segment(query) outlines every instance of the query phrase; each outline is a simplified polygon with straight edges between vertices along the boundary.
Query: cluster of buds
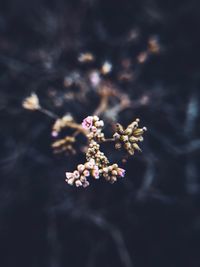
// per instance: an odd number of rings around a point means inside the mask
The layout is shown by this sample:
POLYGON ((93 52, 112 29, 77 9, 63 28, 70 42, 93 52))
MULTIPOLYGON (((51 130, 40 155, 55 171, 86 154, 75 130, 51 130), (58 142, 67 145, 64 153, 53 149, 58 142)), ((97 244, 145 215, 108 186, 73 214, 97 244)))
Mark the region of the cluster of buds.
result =
POLYGON ((114 164, 103 168, 102 170, 102 174, 105 179, 111 183, 112 183, 116 182, 118 177, 124 177, 125 175, 125 170, 121 168, 119 168, 117 164, 114 164))
POLYGON ((104 124, 103 120, 100 120, 98 116, 88 116, 83 120, 82 125, 83 128, 88 131, 88 132, 87 136, 89 140, 93 140, 92 139, 97 141, 100 142, 104 141, 105 139, 104 133, 102 133, 102 129, 104 125, 104 124))
POLYGON ((99 179, 99 168, 94 159, 91 159, 84 164, 79 164, 74 172, 66 172, 66 182, 70 185, 76 185, 74 186, 79 187, 81 186, 85 188, 85 187, 89 186, 89 183, 87 179, 90 176, 94 177, 94 179, 99 179))
POLYGON ((109 162, 107 158, 104 154, 104 153, 99 150, 100 146, 95 141, 91 141, 86 156, 87 162, 84 164, 80 164, 78 165, 76 170, 72 172, 66 172, 66 178, 67 176, 66 182, 70 185, 74 185, 78 187, 82 186, 85 187, 89 186, 89 181, 88 183, 87 177, 91 176, 95 178, 95 179, 99 179, 99 176, 102 175, 105 179, 105 180, 111 182, 109 183, 113 183, 120 177, 124 177, 125 173, 125 169, 119 168, 117 164, 115 164, 109 165, 109 162))
MULTIPOLYGON (((125 170, 121 168, 115 163, 110 163, 107 157, 100 149, 100 143, 111 141, 115 141, 115 148, 119 150, 122 146, 131 155, 133 155, 135 150, 141 151, 137 143, 143 141, 143 134, 146 130, 146 127, 140 128, 138 127, 139 119, 137 119, 129 125, 125 130, 121 124, 116 124, 116 131, 113 136, 113 138, 106 139, 104 133, 102 132, 104 124, 103 120, 100 120, 98 116, 89 116, 85 118, 81 124, 76 123, 71 115, 68 114, 58 119, 57 118, 52 128, 52 136, 56 138, 64 128, 69 128, 75 131, 72 136, 65 136, 64 138, 57 140, 52 143, 52 147, 55 153, 67 152, 73 154, 77 153, 74 147, 76 140, 76 136, 81 133, 87 137, 88 143, 86 154, 86 163, 78 165, 75 171, 71 172, 66 172, 66 182, 70 185, 74 185, 77 187, 85 187, 89 186, 88 176, 91 176, 95 179, 99 179, 100 176, 104 177, 107 182, 114 183, 119 178, 125 176, 125 170)), ((30 110, 38 110, 56 119, 56 115, 47 110, 43 109, 40 105, 37 95, 33 93, 23 101, 23 107, 30 110)), ((107 102, 107 89, 101 92, 107 102)))
POLYGON ((116 132, 113 136, 116 142, 115 147, 117 149, 121 149, 122 145, 126 151, 131 155, 133 155, 135 151, 135 150, 140 151, 141 151, 140 146, 139 148, 138 142, 142 142, 143 140, 143 133, 147 130, 146 127, 141 128, 137 128, 139 127, 138 122, 139 124, 139 119, 137 119, 129 125, 128 126, 125 130, 122 125, 118 123, 116 126, 116 132))
POLYGON ((88 160, 92 158, 92 160, 93 158, 100 169, 101 169, 109 164, 109 160, 108 159, 103 152, 100 151, 100 146, 96 141, 92 140, 91 140, 89 144, 89 145, 86 155, 86 159, 88 160))
POLYGON ((71 136, 66 136, 65 138, 61 139, 58 140, 52 143, 52 145, 51 145, 55 154, 65 152, 72 154, 75 154, 76 152, 74 148, 73 147, 73 146, 75 142, 75 137, 71 136))
POLYGON ((52 135, 53 137, 57 137, 61 130, 67 126, 68 124, 69 123, 74 121, 72 116, 69 114, 67 114, 61 118, 57 119, 53 125, 52 128, 52 135))
MULTIPOLYGON (((117 164, 110 165, 110 163, 108 159, 102 151, 100 151, 100 146, 97 140, 102 141, 102 139, 98 137, 97 132, 101 133, 102 128, 104 124, 97 116, 89 116, 83 120, 82 127, 89 132, 87 136, 89 141, 88 148, 86 153, 86 157, 87 163, 78 165, 75 171, 71 172, 66 172, 66 178, 67 176, 66 182, 70 185, 74 185, 78 187, 82 186, 86 188, 89 184, 87 177, 91 176, 97 179, 102 175, 105 179, 105 180, 111 182, 109 183, 114 183, 120 177, 124 177, 125 173, 125 169, 119 168, 117 164), (94 132, 94 128, 96 129, 94 132)), ((103 142, 105 138, 103 135, 103 142)))

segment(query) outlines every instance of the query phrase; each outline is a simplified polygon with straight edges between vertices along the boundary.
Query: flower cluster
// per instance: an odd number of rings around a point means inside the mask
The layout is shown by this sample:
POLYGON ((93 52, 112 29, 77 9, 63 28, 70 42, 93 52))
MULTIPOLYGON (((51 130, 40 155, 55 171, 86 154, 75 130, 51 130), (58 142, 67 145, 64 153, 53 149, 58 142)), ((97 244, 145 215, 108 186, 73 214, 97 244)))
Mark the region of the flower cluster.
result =
POLYGON ((147 130, 146 127, 141 128, 137 128, 139 127, 138 122, 139 124, 139 119, 136 119, 135 121, 128 125, 128 126, 125 130, 122 125, 118 123, 116 126, 116 132, 113 136, 116 142, 115 147, 116 149, 120 149, 123 146, 126 151, 131 155, 133 155, 135 151, 135 150, 142 151, 137 143, 143 141, 143 133, 147 130))
POLYGON ((78 165, 76 170, 73 172, 66 172, 66 178, 67 176, 66 182, 70 185, 74 185, 78 187, 82 186, 86 188, 89 184, 87 177, 91 176, 97 179, 102 175, 105 179, 105 180, 111 182, 109 183, 114 183, 120 177, 124 177, 125 173, 125 170, 119 167, 116 163, 111 165, 108 159, 105 155, 100 149, 100 144, 97 142, 102 142, 106 140, 103 134, 103 138, 100 138, 102 132, 102 128, 104 124, 97 116, 89 116, 83 120, 82 125, 83 128, 88 131, 87 136, 89 141, 88 148, 86 154, 86 163, 78 165))
POLYGON ((91 159, 91 158, 95 160, 96 163, 99 167, 101 169, 109 164, 109 160, 108 159, 102 151, 100 151, 100 146, 96 141, 92 140, 91 140, 89 144, 88 149, 86 154, 86 158, 87 160, 91 159))
POLYGON ((102 174, 105 179, 111 183, 115 183, 113 182, 117 181, 118 176, 119 177, 124 177, 125 175, 125 170, 121 168, 119 168, 117 164, 114 164, 103 168, 102 170, 102 174))
POLYGON ((52 145, 51 145, 55 154, 65 152, 73 154, 77 153, 76 152, 73 146, 76 140, 75 141, 75 137, 71 136, 67 136, 62 139, 60 139, 52 143, 52 145))
POLYGON ((101 142, 105 140, 105 137, 103 132, 102 134, 102 129, 104 125, 104 124, 103 120, 100 120, 98 116, 89 116, 85 118, 82 123, 82 127, 86 130, 88 130, 88 134, 87 136, 89 140, 93 140, 92 139, 99 141, 97 142, 101 142))
POLYGON ((52 130, 52 135, 53 137, 57 137, 59 133, 62 129, 66 127, 66 126, 69 122, 73 122, 74 121, 72 116, 69 114, 67 114, 61 118, 57 119, 53 125, 52 130))
POLYGON ((84 188, 88 186, 89 186, 89 181, 88 183, 87 177, 91 176, 95 178, 95 179, 99 179, 99 169, 97 164, 96 164, 94 159, 91 159, 84 164, 79 164, 74 172, 66 172, 66 182, 70 185, 74 185, 77 187, 83 186, 84 188))
MULTIPOLYGON (((85 187, 89 186, 88 176, 90 176, 98 180, 101 175, 107 181, 111 183, 116 182, 118 178, 122 178, 125 174, 125 170, 121 168, 115 163, 111 163, 105 154, 101 151, 100 144, 106 142, 115 142, 115 148, 119 149, 123 147, 130 155, 134 154, 135 150, 141 151, 137 143, 143 141, 143 134, 147 129, 144 127, 139 129, 139 119, 137 119, 130 124, 124 129, 122 125, 118 123, 116 125, 116 131, 112 138, 106 138, 103 131, 104 122, 95 115, 86 117, 81 124, 77 123, 72 116, 68 114, 60 118, 51 112, 41 107, 37 95, 33 93, 32 95, 26 98, 23 102, 23 107, 32 111, 37 110, 55 119, 51 133, 54 138, 58 137, 60 132, 65 128, 71 129, 72 135, 70 136, 66 136, 61 139, 54 140, 52 147, 55 153, 62 153, 62 152, 74 154, 76 153, 75 147, 75 143, 77 140, 77 135, 82 134, 87 138, 88 142, 86 149, 84 147, 84 151, 86 154, 86 162, 83 164, 79 164, 73 172, 66 172, 66 182, 70 185, 74 185, 77 187, 85 187)), ((102 96, 102 102, 95 112, 95 114, 100 114, 107 104, 108 96, 113 95, 117 92, 110 90, 109 93, 106 86, 101 92, 102 96)), ((127 100, 122 98, 123 105, 127 106, 127 100)))

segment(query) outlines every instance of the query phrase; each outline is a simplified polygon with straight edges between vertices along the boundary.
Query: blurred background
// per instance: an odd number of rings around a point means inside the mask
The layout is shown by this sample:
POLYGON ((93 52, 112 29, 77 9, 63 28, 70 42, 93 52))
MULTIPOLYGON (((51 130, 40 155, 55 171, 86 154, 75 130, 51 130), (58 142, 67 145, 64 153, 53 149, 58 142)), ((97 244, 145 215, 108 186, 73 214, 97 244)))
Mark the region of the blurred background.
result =
MULTIPOLYGON (((122 267, 151 267, 200 266, 200 133, 199 86, 200 76, 199 53, 199 1, 117 0, 60 0, 54 1, 0 0, 0 138, 1 142, 0 159, 0 267, 54 267, 79 266, 90 267, 109 266, 122 267), (127 176, 112 185, 102 179, 95 181, 85 190, 68 186, 65 181, 65 170, 71 170, 85 158, 80 152, 76 156, 56 155, 51 150, 51 131, 54 120, 38 112, 31 112, 22 108, 22 100, 33 92, 37 94, 43 106, 60 116, 70 112, 79 122, 94 111, 99 101, 93 85, 92 72, 102 69, 106 61, 112 69, 99 77, 124 94, 131 100, 132 106, 114 115, 104 116, 105 122, 109 124, 109 119, 116 120, 126 125, 139 116, 142 125, 148 128, 142 147, 143 152, 131 157, 124 166, 127 176), (90 52, 96 58, 91 62, 82 62, 80 54, 90 52)), ((111 160, 120 162, 121 157, 111 147, 103 147, 111 160)))

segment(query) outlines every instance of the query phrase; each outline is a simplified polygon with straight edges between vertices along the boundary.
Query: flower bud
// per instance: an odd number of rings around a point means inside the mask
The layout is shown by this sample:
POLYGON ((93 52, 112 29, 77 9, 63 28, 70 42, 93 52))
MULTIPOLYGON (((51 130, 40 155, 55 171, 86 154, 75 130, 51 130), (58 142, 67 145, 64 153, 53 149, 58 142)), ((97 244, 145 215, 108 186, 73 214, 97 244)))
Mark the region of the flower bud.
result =
POLYGON ((132 146, 133 148, 139 151, 141 151, 141 150, 137 143, 133 143, 132 146))
POLYGON ((136 142, 137 142, 138 139, 136 137, 132 136, 129 138, 129 140, 131 143, 136 142))
POLYGON ((133 131, 132 127, 128 127, 124 132, 124 134, 130 136, 131 135, 133 131))
POLYGON ((124 130, 122 125, 118 123, 116 125, 116 129, 117 133, 122 134, 123 134, 124 130))
POLYGON ((80 176, 80 174, 76 169, 73 173, 74 176, 77 180, 80 176))
POLYGON ((79 164, 77 167, 77 168, 79 172, 83 172, 85 168, 86 167, 82 164, 79 164))
POLYGON ((120 137, 121 141, 126 142, 129 140, 128 136, 127 135, 123 135, 120 137))
POLYGON ((126 142, 124 145, 124 147, 127 151, 128 150, 131 148, 131 143, 130 142, 126 142))
POLYGON ((90 172, 88 170, 84 170, 83 174, 85 177, 89 177, 90 176, 90 172))
POLYGON ((68 179, 64 180, 70 185, 73 185, 75 180, 74 176, 73 178, 68 179))
POLYGON ((82 182, 80 180, 76 180, 75 183, 76 187, 78 187, 82 186, 82 182))

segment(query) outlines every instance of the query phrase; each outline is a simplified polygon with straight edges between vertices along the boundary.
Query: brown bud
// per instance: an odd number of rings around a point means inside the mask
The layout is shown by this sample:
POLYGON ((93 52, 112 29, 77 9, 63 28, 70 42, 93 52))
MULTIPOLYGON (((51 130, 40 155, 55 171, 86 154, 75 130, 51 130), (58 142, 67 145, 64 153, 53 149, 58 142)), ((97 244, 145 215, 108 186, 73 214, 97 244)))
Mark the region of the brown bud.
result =
POLYGON ((116 129, 117 133, 122 134, 123 134, 124 130, 122 125, 118 123, 116 125, 116 129))
POLYGON ((126 142, 124 145, 124 148, 127 150, 131 149, 131 143, 130 142, 126 142))

